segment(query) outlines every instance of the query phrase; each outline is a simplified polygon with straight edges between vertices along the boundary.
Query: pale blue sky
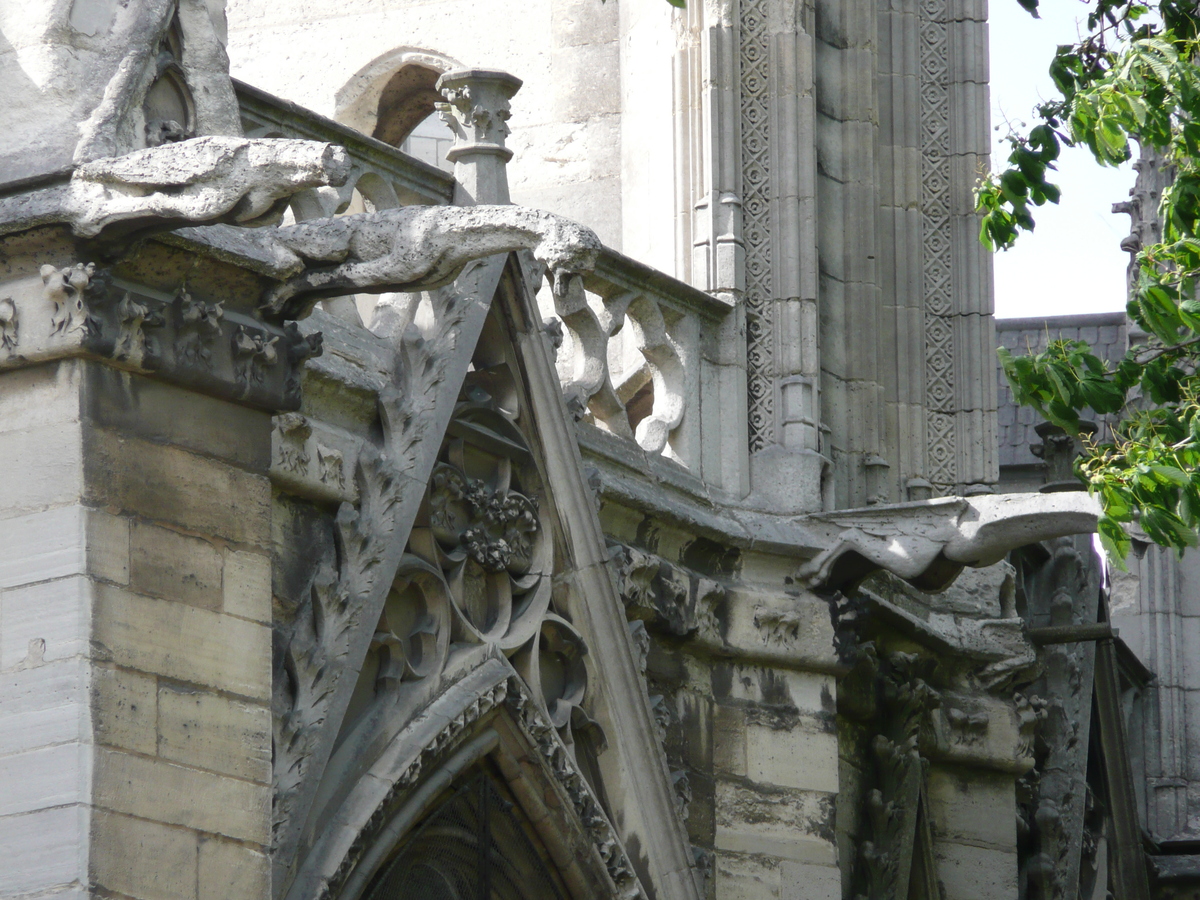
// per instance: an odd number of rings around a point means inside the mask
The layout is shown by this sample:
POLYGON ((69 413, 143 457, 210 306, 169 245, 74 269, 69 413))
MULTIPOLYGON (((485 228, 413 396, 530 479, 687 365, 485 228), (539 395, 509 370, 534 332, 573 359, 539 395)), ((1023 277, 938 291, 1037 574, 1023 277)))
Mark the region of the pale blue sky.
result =
MULTIPOLYGON (((1123 310, 1127 256, 1119 247, 1120 240, 1128 234, 1128 216, 1111 214, 1111 204, 1127 198, 1134 176, 1129 164, 1118 170, 1099 168, 1084 149, 1067 150, 1060 161, 1057 182, 1063 189, 1062 203, 1035 210, 1036 231, 1020 237, 1015 248, 995 255, 996 314, 1000 317, 1034 316, 1123 310)), ((1041 99, 1054 97, 1053 86, 1046 71, 1056 45, 1074 40, 1088 7, 1078 0, 1041 0, 1041 20, 1032 19, 1014 0, 990 0, 992 121, 994 130, 993 165, 999 167, 1007 157, 1005 120, 1031 122, 1031 109, 1041 99)))

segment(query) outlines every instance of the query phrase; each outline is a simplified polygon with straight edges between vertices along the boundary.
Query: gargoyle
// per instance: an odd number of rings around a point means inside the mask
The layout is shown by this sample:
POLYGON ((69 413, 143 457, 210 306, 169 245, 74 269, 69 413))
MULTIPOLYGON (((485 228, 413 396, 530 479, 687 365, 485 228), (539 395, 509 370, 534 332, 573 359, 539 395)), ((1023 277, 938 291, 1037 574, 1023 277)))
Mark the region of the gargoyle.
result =
POLYGON ((982 567, 994 564, 1017 547, 1058 536, 1094 532, 1100 512, 1098 501, 1083 492, 989 495, 966 498, 948 498, 818 514, 804 518, 803 524, 824 539, 825 548, 797 571, 797 579, 811 587, 840 588, 851 585, 877 569, 885 569, 923 590, 936 591, 947 587, 965 566, 982 567))
POLYGON ((45 224, 66 223, 80 237, 95 237, 119 224, 124 231, 152 228, 158 230, 223 222, 252 225, 280 212, 290 195, 306 188, 344 184, 349 172, 349 157, 343 148, 326 143, 298 140, 205 136, 138 150, 120 157, 98 159, 76 167, 68 181, 29 193, 0 198, 0 235, 45 224))
POLYGON ((496 254, 526 249, 556 274, 555 289, 560 289, 561 273, 590 270, 602 245, 592 231, 565 218, 547 212, 510 205, 480 207, 402 207, 361 214, 310 220, 296 225, 250 233, 258 242, 267 241, 293 255, 301 272, 268 291, 261 308, 271 317, 289 319, 302 318, 320 298, 362 292, 430 290, 453 281, 468 262, 496 254))

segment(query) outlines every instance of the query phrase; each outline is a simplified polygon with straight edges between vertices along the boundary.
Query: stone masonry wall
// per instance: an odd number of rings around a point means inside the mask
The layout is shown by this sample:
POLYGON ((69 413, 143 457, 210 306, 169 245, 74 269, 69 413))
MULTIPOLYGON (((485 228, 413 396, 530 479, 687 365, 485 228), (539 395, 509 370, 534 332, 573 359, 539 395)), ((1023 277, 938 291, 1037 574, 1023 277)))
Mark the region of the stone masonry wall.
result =
POLYGON ((20 834, 30 835, 28 851, 0 858, 0 896, 101 894, 146 900, 229 900, 267 896, 270 807, 270 560, 270 416, 85 360, 64 360, 0 376, 0 437, 11 465, 0 499, 7 550, 0 590, 1 782, 8 786, 0 805, 0 845, 21 847, 20 834))

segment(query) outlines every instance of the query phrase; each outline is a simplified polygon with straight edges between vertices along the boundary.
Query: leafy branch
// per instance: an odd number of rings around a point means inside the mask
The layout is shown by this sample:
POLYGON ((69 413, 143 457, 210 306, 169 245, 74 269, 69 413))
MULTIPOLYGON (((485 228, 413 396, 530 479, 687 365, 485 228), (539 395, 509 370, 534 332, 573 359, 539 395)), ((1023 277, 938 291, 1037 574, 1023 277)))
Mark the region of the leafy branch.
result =
MULTIPOLYGON (((1160 199, 1161 241, 1139 249, 1127 313, 1145 336, 1113 367, 1103 362, 1081 341, 1051 340, 1043 352, 1015 356, 1002 348, 998 352, 1016 400, 1082 440, 1085 454, 1075 463, 1076 473, 1101 503, 1100 537, 1114 562, 1121 566, 1130 546, 1129 529, 1134 523, 1154 542, 1179 550, 1196 545, 1200 521, 1200 324, 1200 84, 1200 13, 1190 0, 1163 0, 1153 6, 1128 0, 1096 0, 1091 4, 1086 33, 1076 44, 1059 46, 1049 69, 1059 97, 1036 108, 1037 124, 1025 134, 1012 133, 1007 167, 982 179, 976 190, 981 242, 990 249, 1008 249, 1022 232, 1034 229, 1033 209, 1060 199, 1052 179, 1062 147, 1086 147, 1099 166, 1116 166, 1130 159, 1134 142, 1158 157, 1171 182, 1160 199), (1110 441, 1096 442, 1083 435, 1086 415, 1118 416, 1110 441)), ((1036 16, 1037 0, 1017 0, 1036 16)))

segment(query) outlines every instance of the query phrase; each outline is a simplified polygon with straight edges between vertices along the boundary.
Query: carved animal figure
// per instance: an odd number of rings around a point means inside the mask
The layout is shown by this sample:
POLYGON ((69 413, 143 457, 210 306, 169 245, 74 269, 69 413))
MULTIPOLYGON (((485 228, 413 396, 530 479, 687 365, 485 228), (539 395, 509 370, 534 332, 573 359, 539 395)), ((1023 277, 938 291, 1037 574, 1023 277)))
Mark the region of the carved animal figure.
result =
POLYGON ((78 236, 95 237, 109 229, 126 233, 149 227, 156 230, 226 221, 241 224, 257 224, 280 211, 292 194, 307 188, 344 184, 349 171, 349 158, 344 148, 321 142, 283 139, 206 136, 136 150, 124 156, 98 159, 77 167, 68 182, 28 194, 0 198, 0 235, 52 222, 66 222, 78 236))
POLYGON ((79 263, 71 267, 58 268, 52 265, 43 265, 40 269, 44 287, 44 296, 56 306, 51 318, 51 334, 69 333, 83 322, 83 292, 88 286, 95 271, 95 266, 91 263, 85 264, 79 263))
POLYGON ((0 348, 10 353, 15 351, 18 341, 18 330, 19 326, 17 310, 12 298, 2 298, 0 302, 0 348))
POLYGON ((543 211, 513 206, 483 206, 469 207, 404 207, 342 217, 316 219, 272 231, 273 241, 294 255, 306 270, 269 291, 261 306, 269 315, 300 319, 321 298, 356 293, 432 289, 451 282, 471 260, 527 248, 555 273, 590 270, 602 245, 592 231, 567 219, 543 211))
POLYGON ((860 580, 872 571, 883 568, 925 590, 943 590, 965 566, 982 567, 996 563, 1016 547, 1062 535, 1094 531, 1100 512, 1098 500, 1085 493, 1066 492, 1054 494, 1008 494, 962 498, 947 498, 890 506, 814 514, 804 521, 826 547, 798 569, 797 578, 811 587, 841 588, 860 580))

